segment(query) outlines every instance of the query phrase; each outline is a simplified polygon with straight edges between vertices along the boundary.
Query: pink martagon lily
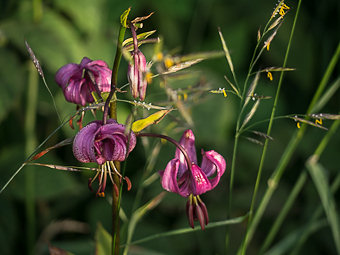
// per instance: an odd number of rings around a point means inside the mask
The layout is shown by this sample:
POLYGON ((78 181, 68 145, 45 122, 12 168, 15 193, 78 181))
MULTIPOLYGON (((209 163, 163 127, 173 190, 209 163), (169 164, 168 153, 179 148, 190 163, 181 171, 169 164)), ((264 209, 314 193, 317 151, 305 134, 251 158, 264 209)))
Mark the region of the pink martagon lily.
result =
POLYGON ((165 190, 176 193, 184 197, 189 197, 186 208, 186 211, 190 226, 194 229, 194 220, 199 220, 202 230, 208 223, 208 213, 205 205, 199 196, 204 193, 215 188, 219 182, 221 177, 225 171, 226 167, 226 162, 224 158, 214 150, 206 151, 201 151, 203 157, 202 162, 200 167, 198 167, 195 144, 195 138, 193 132, 190 130, 186 130, 182 136, 179 143, 187 153, 190 160, 191 167, 189 169, 187 161, 183 153, 177 148, 175 154, 175 158, 171 160, 163 171, 160 171, 162 185, 165 190))
POLYGON ((88 103, 95 102, 90 92, 97 92, 98 95, 102 92, 110 92, 111 77, 112 71, 105 62, 101 60, 97 60, 93 61, 85 56, 80 64, 72 63, 67 64, 61 67, 57 72, 55 76, 56 83, 62 88, 65 98, 67 101, 78 104, 84 106, 88 103))
POLYGON ((93 162, 97 163, 101 165, 108 161, 124 161, 129 153, 132 151, 136 144, 136 136, 131 130, 130 135, 126 135, 125 132, 126 127, 112 119, 108 119, 107 124, 103 125, 103 122, 99 120, 92 122, 79 131, 74 140, 73 145, 73 151, 74 155, 79 161, 84 163, 93 162))
POLYGON ((198 167, 195 144, 195 138, 193 132, 190 130, 186 130, 183 135, 180 141, 180 145, 186 150, 191 161, 191 170, 190 172, 183 153, 178 149, 176 149, 175 156, 167 165, 164 171, 160 171, 160 176, 161 174, 163 188, 167 190, 178 194, 184 197, 187 197, 191 194, 195 195, 200 195, 216 187, 226 168, 226 161, 222 156, 213 150, 207 151, 201 151, 203 156, 201 166, 198 167), (216 175, 210 179, 213 175, 216 175))

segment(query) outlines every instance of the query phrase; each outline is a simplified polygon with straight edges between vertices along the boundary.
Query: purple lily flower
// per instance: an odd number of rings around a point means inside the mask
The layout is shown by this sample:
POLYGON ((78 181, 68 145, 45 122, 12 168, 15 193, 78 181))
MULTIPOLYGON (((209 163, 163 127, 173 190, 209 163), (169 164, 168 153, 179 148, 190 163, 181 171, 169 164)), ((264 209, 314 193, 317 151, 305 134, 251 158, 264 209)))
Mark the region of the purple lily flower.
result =
MULTIPOLYGON (((106 124, 104 126, 102 121, 98 120, 90 123, 78 132, 74 139, 73 146, 73 153, 77 160, 85 163, 94 162, 100 164, 99 169, 94 178, 90 178, 88 184, 91 191, 92 189, 92 184, 97 177, 99 178, 99 186, 97 192, 97 196, 103 197, 106 185, 107 175, 109 176, 118 194, 118 189, 113 179, 112 174, 114 171, 121 179, 122 177, 115 167, 114 161, 124 161, 136 145, 136 135, 131 131, 129 135, 125 134, 126 127, 112 119, 108 119, 106 124)), ((122 178, 127 181, 128 186, 132 186, 127 176, 122 178)))
POLYGON ((127 75, 130 86, 130 89, 133 97, 135 98, 139 97, 142 102, 145 98, 147 85, 146 72, 147 74, 147 65, 145 57, 142 52, 138 49, 136 51, 132 52, 133 62, 133 64, 129 63, 127 75))
POLYGON ((219 182, 221 177, 225 171, 226 167, 226 162, 223 156, 212 150, 206 152, 202 150, 201 152, 203 157, 201 165, 199 168, 197 161, 195 143, 195 138, 193 133, 190 129, 185 131, 181 138, 179 143, 186 151, 190 161, 191 166, 189 167, 186 159, 183 153, 177 147, 175 154, 175 158, 168 163, 164 171, 160 171, 162 185, 165 190, 176 193, 184 197, 189 197, 186 210, 188 217, 190 226, 194 229, 194 220, 198 219, 203 230, 208 223, 208 213, 205 205, 199 196, 204 193, 215 188, 219 182))
POLYGON ((58 70, 55 77, 56 82, 62 89, 65 97, 67 101, 78 104, 84 106, 88 103, 92 103, 94 100, 90 92, 97 92, 98 96, 103 92, 108 92, 110 91, 112 71, 104 61, 100 60, 93 61, 85 56, 79 64, 71 63, 65 65, 58 70))
POLYGON ((126 135, 125 132, 126 127, 112 119, 108 119, 107 124, 103 125, 103 122, 99 120, 92 122, 79 131, 74 140, 73 145, 73 151, 74 155, 79 161, 84 163, 93 162, 97 163, 101 165, 108 161, 124 161, 130 152, 132 151, 136 144, 136 137, 134 133, 130 131, 130 135, 126 135), (127 144, 129 144, 129 148, 127 150, 127 144))

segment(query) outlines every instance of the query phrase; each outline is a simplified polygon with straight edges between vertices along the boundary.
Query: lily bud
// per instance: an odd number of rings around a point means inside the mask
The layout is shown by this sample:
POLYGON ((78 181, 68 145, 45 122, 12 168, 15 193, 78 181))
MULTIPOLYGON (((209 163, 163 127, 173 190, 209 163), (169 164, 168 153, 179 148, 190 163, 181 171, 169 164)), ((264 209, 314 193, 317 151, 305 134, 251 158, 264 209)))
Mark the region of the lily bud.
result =
POLYGON ((133 97, 136 98, 138 97, 143 101, 145 97, 147 85, 146 72, 147 74, 147 65, 145 57, 141 51, 137 49, 138 50, 132 53, 133 60, 133 64, 129 63, 127 75, 130 86, 130 89, 133 97))

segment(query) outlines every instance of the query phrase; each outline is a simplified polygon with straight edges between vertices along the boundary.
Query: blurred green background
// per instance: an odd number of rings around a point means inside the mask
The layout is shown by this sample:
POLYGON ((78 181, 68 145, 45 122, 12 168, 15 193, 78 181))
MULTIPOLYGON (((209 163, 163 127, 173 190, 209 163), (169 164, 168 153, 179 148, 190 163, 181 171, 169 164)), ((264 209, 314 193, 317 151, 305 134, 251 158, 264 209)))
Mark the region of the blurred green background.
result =
MULTIPOLYGON (((275 6, 276 1, 170 0, 120 1, 110 0, 68 0, 29 1, 1 0, 0 5, 0 179, 1 187, 22 163, 29 153, 49 135, 59 124, 51 99, 41 80, 33 69, 23 41, 26 39, 39 59, 63 120, 75 111, 75 106, 65 101, 62 92, 54 80, 54 74, 61 66, 70 62, 79 63, 84 56, 94 59, 102 59, 112 66, 116 46, 115 42, 119 27, 119 15, 131 5, 130 17, 143 16, 155 11, 154 15, 144 23, 143 32, 156 29, 157 35, 162 37, 164 53, 183 55, 197 52, 223 50, 216 27, 220 27, 231 53, 239 83, 244 81, 252 53, 256 43, 257 30, 264 27, 275 6), (39 78, 37 105, 33 115, 27 116, 31 88, 27 84, 39 78), (33 124, 33 135, 27 130, 25 122, 33 124)), ((48 254, 46 242, 78 254, 94 254, 94 234, 98 221, 110 232, 111 220, 111 210, 107 200, 95 197, 87 188, 87 179, 92 173, 72 173, 31 166, 23 169, 0 196, 0 254, 26 254, 26 229, 25 198, 27 194, 25 174, 30 171, 34 188, 35 202, 36 236, 32 237, 36 243, 36 254, 48 254), (62 224, 62 220, 69 220, 69 229, 62 224)), ((304 113, 338 44, 340 37, 340 4, 339 0, 317 1, 303 1, 287 65, 297 69, 285 75, 277 114, 304 113)), ((226 157, 228 172, 232 156, 234 128, 238 112, 238 100, 230 94, 225 99, 220 95, 208 94, 202 101, 198 101, 191 111, 198 148, 214 149, 226 157)), ((306 136, 295 154, 270 205, 249 249, 249 254, 256 254, 309 155, 314 151, 326 131, 310 127, 306 136)), ((225 228, 217 228, 182 236, 164 238, 132 248, 130 254, 224 254, 225 228)), ((242 138, 238 154, 232 217, 244 215, 249 209, 262 147, 242 138)), ((168 194, 158 207, 146 215, 137 226, 134 239, 187 226, 185 211, 185 199, 175 194, 168 194)), ((306 223, 320 201, 312 181, 309 179, 275 241, 279 241, 306 223)), ((211 88, 228 87, 223 75, 230 75, 225 58, 221 57, 204 61, 192 68, 194 75, 179 82, 178 86, 188 87, 203 79, 211 88)), ((263 176, 260 192, 260 197, 266 186, 266 181, 275 167, 296 126, 295 121, 284 119, 275 122, 263 176)), ((148 155, 155 144, 155 140, 149 140, 149 147, 144 148, 140 142, 130 156, 126 172, 133 184, 131 192, 124 191, 122 206, 129 217, 148 155)), ((288 39, 297 5, 297 1, 286 1, 291 8, 278 34, 272 42, 270 51, 264 53, 256 69, 282 65, 288 39)), ((202 196, 208 208, 211 222, 226 219, 229 172, 222 176, 221 184, 214 190, 202 196)), ((325 226, 311 236, 303 247, 303 254, 336 254, 329 227, 325 226)), ((339 171, 339 155, 340 137, 338 132, 332 140, 320 161, 327 168, 330 181, 339 171)), ((39 162, 63 165, 79 165, 73 157, 71 145, 47 154, 39 162)), ((173 155, 174 149, 170 144, 162 146, 152 173, 164 168, 173 155)), ((166 97, 156 77, 148 88, 146 101, 157 103, 166 97)), ((270 96, 274 95, 279 75, 275 73, 273 82, 261 79, 257 92, 270 96)), ((232 238, 232 252, 238 247, 245 230, 245 225, 238 225, 231 228, 232 238)), ((66 125, 46 145, 50 146, 77 133, 66 125)), ((269 119, 273 99, 260 105, 254 120, 269 119)), ((142 200, 146 202, 161 191, 161 184, 157 180, 145 189, 142 200)), ((321 112, 338 113, 340 106, 340 97, 338 92, 321 112)), ((175 128, 171 131, 163 129, 168 123, 153 127, 153 131, 168 134, 179 140, 180 134, 175 128)), ((119 104, 118 118, 123 122, 131 109, 127 104, 119 104)), ((127 64, 123 60, 119 75, 119 85, 127 83, 126 72, 127 64)), ((154 46, 147 45, 141 47, 148 60, 152 58, 154 46)), ((340 74, 339 63, 330 80, 334 81, 340 74)), ((324 126, 329 127, 332 121, 325 121, 324 126)), ((265 124, 257 129, 265 132, 265 124)), ((171 115, 176 118, 181 116, 176 112, 171 115)), ((89 113, 86 120, 91 120, 89 113)), ((336 195, 339 201, 339 191, 336 195)))

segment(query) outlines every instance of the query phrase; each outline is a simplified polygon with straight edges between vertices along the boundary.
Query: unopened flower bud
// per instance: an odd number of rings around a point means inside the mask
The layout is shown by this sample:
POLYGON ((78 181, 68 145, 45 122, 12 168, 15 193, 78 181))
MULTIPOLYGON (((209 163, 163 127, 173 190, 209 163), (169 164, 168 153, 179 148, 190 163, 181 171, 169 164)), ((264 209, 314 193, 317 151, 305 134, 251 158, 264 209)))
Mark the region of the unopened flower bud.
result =
POLYGON ((133 64, 129 64, 128 68, 128 72, 127 74, 130 86, 130 89, 133 97, 136 98, 138 97, 143 101, 145 97, 147 85, 146 72, 147 74, 147 65, 145 57, 141 51, 137 49, 137 51, 132 53, 133 60, 133 64))

